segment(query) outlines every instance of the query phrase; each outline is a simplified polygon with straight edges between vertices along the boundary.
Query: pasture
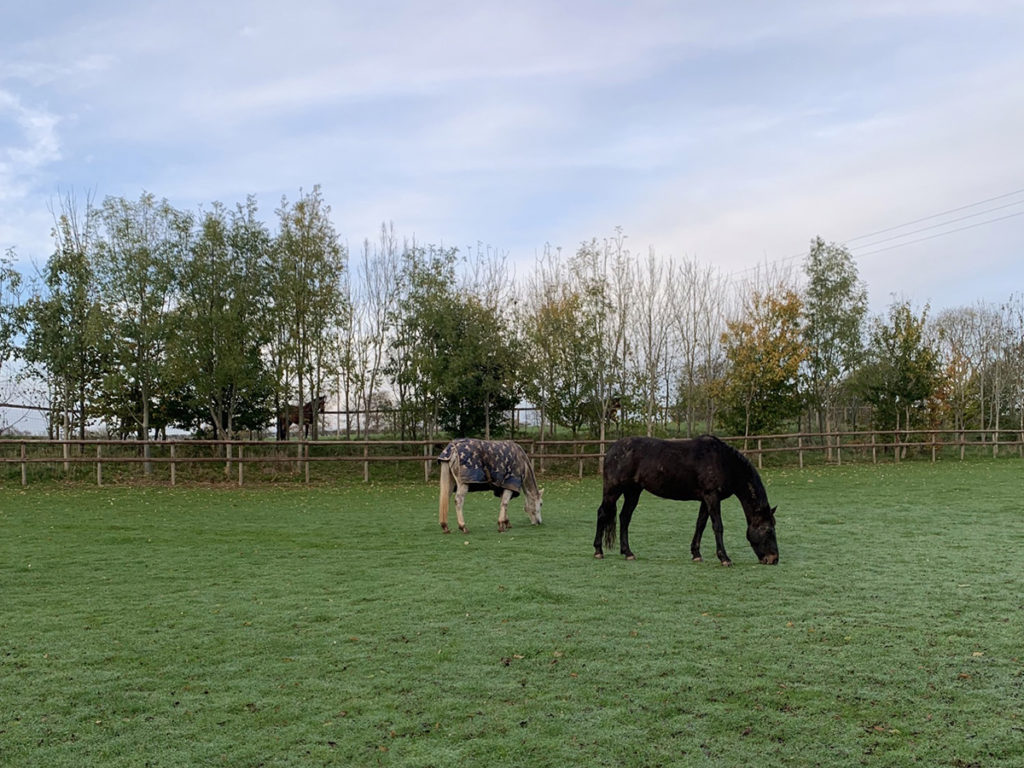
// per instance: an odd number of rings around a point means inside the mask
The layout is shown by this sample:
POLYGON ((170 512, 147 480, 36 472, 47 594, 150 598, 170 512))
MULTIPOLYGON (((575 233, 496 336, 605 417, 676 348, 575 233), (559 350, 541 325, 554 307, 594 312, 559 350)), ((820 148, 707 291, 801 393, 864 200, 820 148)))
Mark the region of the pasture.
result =
POLYGON ((723 503, 725 540, 736 566, 689 562, 689 545, 698 506, 642 497, 630 531, 636 562, 591 557, 600 481, 545 480, 544 526, 529 527, 519 498, 510 505, 511 532, 496 533, 497 498, 477 492, 465 502, 469 534, 442 535, 437 524, 437 486, 415 483, 244 489, 38 486, 0 489, 0 765, 21 766, 749 766, 1016 766, 1024 743, 1024 515, 1020 459, 1000 460, 767 471, 762 474, 772 504, 778 505, 779 566, 760 566, 744 538, 744 519, 735 498, 723 503))

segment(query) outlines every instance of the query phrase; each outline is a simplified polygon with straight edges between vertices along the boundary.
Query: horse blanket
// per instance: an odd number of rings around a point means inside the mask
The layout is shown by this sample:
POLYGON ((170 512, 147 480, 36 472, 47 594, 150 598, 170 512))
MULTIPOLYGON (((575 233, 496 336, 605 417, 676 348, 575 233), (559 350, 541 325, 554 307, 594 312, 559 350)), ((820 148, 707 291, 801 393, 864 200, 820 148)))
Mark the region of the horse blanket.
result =
POLYGON ((439 461, 450 462, 455 458, 458 464, 457 481, 468 486, 470 491, 493 489, 496 496, 500 496, 504 490, 510 490, 513 498, 520 494, 524 480, 532 470, 526 452, 514 441, 490 441, 468 438, 460 438, 450 442, 440 454, 439 461))

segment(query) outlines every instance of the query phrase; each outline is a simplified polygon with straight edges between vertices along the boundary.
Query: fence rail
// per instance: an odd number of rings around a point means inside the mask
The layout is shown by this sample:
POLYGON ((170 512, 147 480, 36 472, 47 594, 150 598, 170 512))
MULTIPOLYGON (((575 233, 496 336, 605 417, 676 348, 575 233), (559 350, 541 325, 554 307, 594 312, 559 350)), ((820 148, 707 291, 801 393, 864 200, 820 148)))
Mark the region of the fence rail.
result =
MULTIPOLYGON (((278 480, 283 474, 311 482, 313 467, 331 464, 342 467, 360 467, 363 481, 371 480, 371 466, 422 463, 423 477, 429 481, 437 453, 448 440, 327 440, 305 441, 210 440, 126 441, 104 439, 60 440, 21 438, 0 440, 0 481, 19 476, 22 485, 28 485, 31 468, 48 467, 50 477, 72 477, 81 467, 92 465, 97 486, 104 484, 104 468, 121 467, 120 482, 127 469, 143 467, 142 477, 177 484, 182 468, 192 468, 193 474, 208 469, 199 479, 237 482, 278 480), (211 465, 224 467, 220 473, 208 472, 211 465)), ((1012 453, 1024 458, 1024 431, 964 430, 916 430, 908 431, 811 432, 722 438, 748 455, 761 468, 768 462, 776 465, 841 464, 845 462, 959 459, 972 455, 1000 456, 1012 453)), ((518 439, 541 473, 572 472, 582 477, 589 471, 598 474, 605 449, 615 438, 602 441, 590 439, 518 439)))

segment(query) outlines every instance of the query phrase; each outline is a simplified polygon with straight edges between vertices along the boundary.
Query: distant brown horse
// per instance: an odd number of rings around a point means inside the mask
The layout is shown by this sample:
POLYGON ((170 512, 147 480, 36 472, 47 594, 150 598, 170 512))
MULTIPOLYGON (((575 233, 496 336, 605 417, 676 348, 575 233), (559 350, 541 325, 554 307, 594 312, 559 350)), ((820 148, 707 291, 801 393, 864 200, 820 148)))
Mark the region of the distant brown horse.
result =
MULTIPOLYGON (((321 396, 303 405, 301 414, 304 433, 304 439, 308 439, 310 428, 314 419, 325 411, 326 396, 321 396)), ((285 413, 279 414, 277 422, 277 440, 287 440, 291 425, 298 425, 300 421, 300 410, 298 405, 288 405, 285 413)))

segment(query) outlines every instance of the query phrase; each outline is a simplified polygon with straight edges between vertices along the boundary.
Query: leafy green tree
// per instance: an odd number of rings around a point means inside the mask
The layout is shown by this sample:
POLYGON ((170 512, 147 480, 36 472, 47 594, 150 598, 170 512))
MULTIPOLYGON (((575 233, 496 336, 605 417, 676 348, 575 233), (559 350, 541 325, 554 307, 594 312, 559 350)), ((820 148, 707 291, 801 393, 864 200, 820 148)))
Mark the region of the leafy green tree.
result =
POLYGON ((802 338, 802 303, 797 293, 790 289, 753 291, 743 317, 729 321, 722 340, 730 370, 723 385, 723 422, 728 430, 747 436, 771 431, 787 419, 797 415, 802 407, 799 372, 806 359, 807 351, 802 338))
MULTIPOLYGON (((315 186, 310 194, 301 193, 297 202, 291 203, 284 199, 278 211, 280 227, 275 243, 272 276, 273 314, 278 330, 275 340, 274 360, 280 392, 286 402, 295 391, 300 405, 322 396, 327 381, 338 369, 337 329, 344 324, 344 314, 348 309, 342 278, 347 265, 347 253, 330 219, 330 207, 324 202, 319 186, 315 186)), ((314 418, 311 435, 317 436, 318 423, 314 418)), ((286 403, 277 402, 279 414, 286 403)), ((300 407, 300 423, 303 417, 300 407)))
POLYGON ((26 303, 27 330, 23 355, 31 370, 50 382, 54 396, 52 406, 66 415, 66 430, 77 430, 79 439, 85 439, 88 420, 99 397, 99 389, 109 356, 109 338, 105 332, 109 322, 101 302, 92 262, 96 222, 93 208, 87 203, 84 211, 79 210, 72 195, 63 198, 52 232, 55 247, 42 272, 43 289, 26 303))
POLYGON ((188 256, 180 268, 178 278, 178 301, 173 315, 174 330, 169 343, 170 378, 173 394, 173 418, 179 426, 196 430, 200 424, 211 424, 214 438, 228 438, 239 428, 262 429, 272 418, 273 381, 261 351, 269 339, 267 303, 271 235, 258 219, 255 200, 251 198, 231 212, 218 203, 201 219, 188 256))
POLYGON ((439 395, 439 425, 455 436, 482 435, 486 438, 505 433, 508 426, 506 416, 517 403, 515 388, 517 365, 511 325, 505 322, 476 296, 470 296, 452 306, 454 323, 440 326, 453 334, 449 339, 438 339, 438 346, 445 350, 435 366, 439 395))
POLYGON ((863 355, 863 328, 867 310, 867 289, 859 278, 854 258, 845 247, 832 243, 825 243, 819 236, 812 240, 805 267, 808 282, 805 290, 804 307, 805 319, 804 338, 807 349, 806 374, 808 397, 811 405, 817 412, 819 430, 826 433, 832 430, 833 414, 843 382, 858 365, 863 355))
POLYGON ((436 425, 456 435, 482 434, 501 431, 504 426, 495 415, 506 412, 514 406, 516 373, 512 328, 476 296, 456 292, 456 272, 457 254, 455 249, 413 248, 403 253, 403 278, 407 291, 399 303, 390 372, 403 399, 400 404, 409 417, 402 420, 415 431, 419 424, 428 432, 436 425))
POLYGON ((105 411, 110 420, 121 423, 123 432, 134 431, 139 439, 148 440, 152 429, 164 426, 160 421, 154 421, 154 409, 167 393, 167 347, 175 298, 175 276, 188 251, 192 228, 192 216, 174 209, 166 200, 159 201, 150 193, 143 193, 136 202, 121 198, 107 198, 98 213, 103 232, 97 241, 95 271, 104 306, 112 322, 107 334, 112 346, 112 363, 104 383, 105 411))
POLYGON ((437 363, 443 351, 440 340, 451 337, 453 298, 451 294, 455 281, 456 249, 425 248, 413 244, 402 251, 398 295, 387 320, 393 329, 388 362, 385 369, 397 395, 402 440, 410 432, 414 440, 423 431, 428 432, 434 428, 438 419, 437 363))
POLYGON ((590 407, 597 380, 595 350, 598 345, 595 327, 586 319, 583 298, 567 284, 548 286, 542 302, 524 320, 524 331, 527 344, 529 362, 533 375, 528 378, 527 397, 544 408, 544 414, 554 422, 571 428, 574 438, 591 417, 590 407))
POLYGON ((876 317, 871 324, 866 362, 856 376, 855 387, 873 408, 873 418, 876 427, 883 429, 909 429, 915 415, 923 412, 939 381, 939 356, 926 335, 928 307, 916 316, 907 301, 896 301, 889 307, 888 318, 876 317))

